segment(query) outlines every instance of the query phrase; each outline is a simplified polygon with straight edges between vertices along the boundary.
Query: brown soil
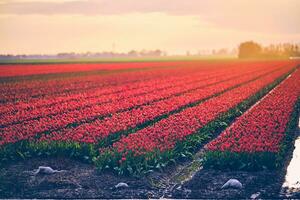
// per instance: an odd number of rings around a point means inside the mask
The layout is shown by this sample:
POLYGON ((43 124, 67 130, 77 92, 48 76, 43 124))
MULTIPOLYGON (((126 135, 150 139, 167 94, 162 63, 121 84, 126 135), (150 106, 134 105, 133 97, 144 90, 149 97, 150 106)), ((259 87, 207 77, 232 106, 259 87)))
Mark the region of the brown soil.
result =
MULTIPOLYGON (((223 171, 211 169, 205 169, 199 170, 191 180, 178 187, 173 190, 172 195, 173 198, 193 198, 234 199, 250 199, 253 194, 257 194, 256 198, 263 199, 278 199, 287 198, 300 199, 300 190, 290 191, 286 188, 282 189, 282 185, 284 181, 287 168, 293 156, 293 152, 294 148, 290 148, 287 154, 284 166, 280 169, 276 170, 250 171, 223 171), (243 184, 243 188, 241 190, 235 189, 221 189, 222 185, 230 179, 237 179, 243 184)), ((300 130, 298 127, 296 130, 295 137, 300 136, 300 130)))
POLYGON ((17 163, 8 165, 1 169, 0 170, 0 198, 134 198, 132 197, 141 198, 154 197, 152 194, 152 187, 143 179, 115 175, 111 173, 99 173, 95 167, 91 165, 64 158, 57 158, 45 159, 36 158, 18 162, 17 163), (50 166, 54 169, 63 170, 67 171, 51 175, 32 175, 31 171, 36 169, 40 166, 50 166), (120 182, 124 182, 128 184, 129 188, 116 189, 114 186, 120 182))
MULTIPOLYGON (((173 184, 171 188, 164 190, 160 189, 151 185, 149 179, 120 176, 109 172, 99 173, 95 167, 91 165, 64 158, 55 158, 47 159, 35 158, 29 160, 17 162, 6 166, 0 170, 0 198, 157 198, 161 197, 182 198, 248 198, 255 193, 260 192, 260 198, 280 198, 280 190, 284 174, 283 171, 265 171, 255 172, 233 171, 224 172, 215 170, 207 169, 200 170, 190 181, 182 185, 173 184), (54 169, 63 170, 67 171, 51 175, 38 175, 34 176, 31 172, 40 166, 50 166, 54 169), (243 190, 238 190, 234 189, 220 190, 221 186, 230 178, 237 178, 243 185, 243 190), (114 186, 120 182, 124 182, 128 184, 129 188, 117 189, 114 186)), ((158 178, 162 173, 156 173, 158 178)))
POLYGON ((175 189, 173 195, 174 198, 211 198, 226 199, 230 198, 237 199, 249 199, 251 195, 256 193, 260 193, 259 198, 267 198, 269 199, 280 198, 280 191, 282 183, 282 179, 283 175, 281 171, 267 171, 252 172, 236 171, 230 171, 226 172, 217 170, 205 169, 197 173, 192 180, 183 185, 180 189, 175 189), (221 189, 222 185, 232 178, 239 180, 243 184, 243 188, 241 190, 237 189, 221 189))
MULTIPOLYGON (((286 198, 300 198, 300 192, 296 191, 290 196, 285 196, 286 191, 281 191, 281 187, 283 182, 287 167, 292 156, 293 149, 291 149, 288 154, 284 168, 275 171, 267 170, 255 172, 235 171, 224 171, 209 169, 201 169, 196 173, 192 179, 182 184, 178 183, 178 169, 183 169, 187 161, 181 163, 182 166, 171 166, 162 172, 155 172, 145 177, 138 178, 130 176, 120 176, 110 172, 104 172, 100 173, 93 165, 65 158, 35 158, 8 164, 0 169, 0 198, 124 198, 158 198, 162 197, 169 198, 199 198, 222 199, 248 199, 254 194, 259 194, 258 198, 271 199, 286 198), (54 169, 67 171, 49 175, 33 175, 32 172, 40 166, 49 166, 54 169), (242 190, 234 189, 221 189, 222 185, 232 178, 238 179, 243 185, 242 190), (114 186, 121 182, 127 183, 130 187, 126 188, 116 189, 114 186)), ((300 128, 297 133, 300 134, 300 128)), ((182 177, 187 176, 183 174, 182 177)))

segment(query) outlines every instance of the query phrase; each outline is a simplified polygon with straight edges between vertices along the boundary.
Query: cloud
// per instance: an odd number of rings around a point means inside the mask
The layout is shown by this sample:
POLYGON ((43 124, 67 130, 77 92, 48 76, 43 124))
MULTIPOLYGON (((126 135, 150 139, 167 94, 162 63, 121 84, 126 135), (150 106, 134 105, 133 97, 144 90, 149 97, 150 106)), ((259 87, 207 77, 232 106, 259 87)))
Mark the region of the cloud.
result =
POLYGON ((30 14, 49 15, 83 15, 87 16, 112 15, 121 15, 133 13, 151 13, 156 12, 165 13, 171 15, 195 15, 202 19, 221 27, 248 31, 267 32, 272 31, 286 33, 300 33, 299 21, 300 17, 300 0, 225 0, 188 0, 184 1, 180 0, 111 0, 64 0, 60 1, 54 0, 19 0, 9 1, 5 0, 0 6, 1 13, 4 14, 30 15, 30 14))

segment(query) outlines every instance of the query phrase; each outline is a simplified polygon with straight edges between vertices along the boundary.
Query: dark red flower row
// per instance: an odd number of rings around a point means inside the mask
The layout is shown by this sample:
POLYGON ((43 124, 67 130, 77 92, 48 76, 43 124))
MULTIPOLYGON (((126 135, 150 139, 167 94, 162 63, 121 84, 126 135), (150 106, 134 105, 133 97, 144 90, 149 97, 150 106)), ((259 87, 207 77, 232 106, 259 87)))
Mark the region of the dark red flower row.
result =
MULTIPOLYGON (((2 133, 2 144, 6 143, 10 143, 29 138, 37 135, 43 132, 51 132, 65 127, 69 124, 74 123, 78 123, 87 122, 92 119, 96 117, 104 116, 110 114, 120 111, 125 111, 138 105, 142 105, 151 102, 151 101, 169 98, 175 94, 180 94, 183 90, 197 88, 209 84, 213 84, 220 81, 218 77, 216 77, 211 79, 197 83, 189 85, 184 85, 178 88, 171 88, 171 90, 163 91, 164 92, 159 91, 147 94, 141 96, 133 97, 129 99, 124 99, 117 102, 102 104, 75 110, 72 111, 40 118, 35 120, 25 121, 22 123, 13 125, 0 129, 2 133)), ((246 74, 251 72, 251 74, 247 76, 248 77, 241 80, 248 80, 254 77, 267 72, 275 69, 269 69, 269 68, 253 73, 252 72, 256 71, 262 68, 260 67, 257 69, 248 69, 246 74)), ((181 99, 182 105, 183 103, 187 104, 199 99, 192 99, 196 97, 192 95, 189 99, 185 99, 185 97, 175 96, 177 97, 172 101, 171 105, 176 105, 176 99, 181 99)), ((222 80, 225 80, 231 77, 238 75, 242 75, 242 69, 235 70, 238 72, 233 73, 234 71, 227 72, 227 75, 224 73, 222 80)), ((231 81, 231 84, 238 84, 239 79, 231 81)), ((197 90, 193 92, 197 95, 197 90)))
POLYGON ((87 64, 53 64, 31 65, 6 65, 0 66, 0 77, 22 76, 40 74, 62 73, 71 72, 80 72, 100 70, 110 70, 125 69, 129 69, 150 68, 166 66, 176 66, 181 65, 186 63, 178 62, 135 62, 137 63, 130 62, 127 63, 119 63, 87 64))
MULTIPOLYGON (((138 96, 144 95, 155 92, 159 94, 164 93, 169 90, 175 91, 177 87, 180 92, 182 88, 187 86, 194 87, 197 82, 210 78, 215 76, 215 73, 210 73, 212 74, 202 72, 191 75, 187 75, 180 78, 176 77, 169 77, 165 79, 153 80, 135 83, 131 83, 119 86, 104 88, 83 93, 76 94, 68 96, 61 96, 57 98, 47 99, 47 101, 40 104, 41 102, 31 104, 32 109, 23 109, 16 112, 7 113, 4 115, 0 116, 0 121, 3 127, 14 123, 20 123, 31 119, 45 117, 52 115, 56 115, 62 113, 69 112, 73 110, 80 109, 87 107, 91 107, 100 104, 111 103, 115 103, 116 101, 138 96)), ((221 75, 224 73, 223 71, 217 73, 221 75)))
POLYGON ((133 152, 135 156, 145 155, 151 152, 158 151, 162 152, 173 149, 175 147, 176 143, 186 139, 187 136, 195 133, 204 126, 215 119, 223 113, 236 106, 241 102, 258 92, 259 90, 273 82, 280 76, 290 70, 290 68, 273 73, 251 82, 226 92, 214 98, 208 100, 194 107, 188 108, 181 112, 173 115, 156 123, 152 126, 150 126, 135 133, 121 139, 118 142, 114 143, 112 149, 126 156, 129 152, 133 152))
MULTIPOLYGON (((48 99, 55 97, 73 95, 79 93, 83 93, 95 90, 101 88, 107 88, 117 86, 121 86, 125 84, 129 85, 138 82, 143 82, 147 80, 152 80, 174 76, 180 76, 192 73, 196 70, 186 70, 188 71, 183 73, 181 70, 161 69, 155 69, 157 70, 142 71, 138 71, 133 73, 127 72, 121 73, 123 74, 99 75, 83 76, 71 78, 57 79, 45 81, 46 80, 40 80, 15 82, 11 83, 9 82, 1 85, 0 92, 1 101, 4 101, 13 105, 18 105, 18 104, 23 102, 30 104, 35 103, 31 100, 41 100, 35 97, 48 97, 48 99), (13 101, 18 101, 17 104, 13 101)), ((0 107, 2 111, 3 110, 3 106, 0 107)))
MULTIPOLYGON (((172 97, 165 100, 160 101, 147 104, 146 105, 123 112, 115 113, 108 117, 102 120, 97 120, 91 123, 85 123, 75 128, 65 129, 61 131, 43 135, 42 140, 55 140, 72 141, 94 143, 112 134, 132 128, 154 119, 159 116, 170 113, 170 112, 195 102, 200 101, 224 90, 250 80, 262 74, 266 73, 266 71, 250 72, 251 73, 242 74, 239 69, 238 72, 231 71, 230 75, 223 73, 222 78, 216 77, 202 82, 202 86, 213 84, 205 87, 200 87, 199 89, 177 96, 172 97), (239 75, 239 78, 235 78, 221 83, 214 84, 217 81, 225 80, 235 75, 239 75)), ((275 73, 279 76, 289 68, 284 68, 284 69, 275 73)), ((150 96, 146 99, 152 98, 150 96)))
MULTIPOLYGON (((176 75, 180 75, 192 73, 201 70, 210 70, 214 69, 241 66, 246 66, 247 64, 240 62, 227 63, 225 67, 222 63, 199 62, 191 62, 181 63, 180 67, 175 68, 175 66, 179 64, 169 63, 160 63, 162 67, 169 67, 173 66, 174 68, 155 68, 151 70, 147 70, 131 72, 112 74, 108 76, 96 75, 98 74, 68 79, 58 79, 46 81, 44 80, 38 80, 22 82, 5 83, 0 86, 0 97, 1 101, 9 102, 22 101, 28 102, 26 101, 33 97, 42 96, 40 97, 48 96, 52 94, 61 94, 79 91, 84 92, 88 90, 105 86, 109 86, 133 82, 139 80, 144 80, 169 76, 169 74, 176 75)), ((285 61, 277 62, 255 62, 251 63, 252 66, 263 65, 284 65, 289 63, 285 61)), ((31 73, 35 73, 33 68, 28 68, 28 66, 18 65, 18 67, 22 67, 31 73)), ((70 65, 59 65, 60 69, 62 70, 70 65)), ((0 114, 6 108, 0 105, 0 114)), ((8 67, 0 66, 0 71, 5 69, 8 67)), ((41 67, 43 66, 35 65, 35 67, 41 67)), ((86 70, 90 69, 88 64, 86 70)), ((15 66, 11 66, 11 69, 15 66)))
POLYGON ((215 151, 244 152, 250 153, 259 152, 278 152, 285 136, 285 130, 294 108, 294 106, 300 96, 300 70, 295 71, 288 79, 283 82, 258 103, 247 112, 237 119, 235 123, 228 128, 217 138, 208 144, 206 148, 210 151, 215 151))

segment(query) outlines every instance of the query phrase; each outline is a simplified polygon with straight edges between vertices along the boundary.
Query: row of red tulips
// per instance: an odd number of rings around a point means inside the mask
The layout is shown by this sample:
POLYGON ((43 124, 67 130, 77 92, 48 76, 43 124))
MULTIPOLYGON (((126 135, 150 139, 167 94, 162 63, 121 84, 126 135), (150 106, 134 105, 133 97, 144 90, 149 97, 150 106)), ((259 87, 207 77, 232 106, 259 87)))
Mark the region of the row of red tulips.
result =
MULTIPOLYGON (((91 143, 96 143, 97 141, 101 141, 109 136, 119 137, 118 132, 127 132, 125 131, 150 122, 157 118, 168 114, 186 106, 213 96, 230 88, 253 79, 267 72, 259 72, 251 72, 250 74, 244 75, 240 74, 239 78, 235 78, 228 81, 215 84, 202 88, 196 90, 179 96, 175 96, 165 100, 152 103, 120 113, 116 113, 102 120, 97 120, 91 123, 86 123, 75 128, 65 129, 61 131, 50 134, 44 134, 41 140, 54 141, 52 140, 63 141, 73 141, 91 143)), ((275 77, 277 77, 287 72, 288 68, 285 68, 281 70, 273 73, 275 77)))
MULTIPOLYGON (((60 95, 64 95, 76 92, 84 92, 88 90, 105 86, 121 85, 125 83, 132 83, 139 80, 149 80, 155 78, 162 78, 167 77, 171 74, 172 76, 179 75, 190 74, 200 70, 207 71, 223 68, 224 69, 232 67, 247 67, 248 64, 242 63, 244 62, 229 63, 224 66, 223 63, 208 63, 204 62, 194 63, 192 62, 177 68, 167 68, 151 70, 137 71, 133 73, 131 72, 112 74, 108 76, 84 76, 68 79, 58 79, 46 81, 42 80, 38 80, 22 82, 5 83, 1 84, 0 93, 0 98, 2 102, 15 102, 24 101, 30 103, 28 100, 33 98, 37 100, 41 97, 48 96, 52 97, 54 95, 58 96, 60 95)), ((261 66, 284 66, 289 62, 255 62, 250 65, 254 67, 261 66)), ((6 109, 2 105, 1 110, 6 109)), ((63 69, 64 65, 61 66, 63 69)))
MULTIPOLYGON (((177 61, 175 62, 169 61, 167 62, 144 62, 112 63, 106 63, 98 64, 100 63, 80 64, 53 64, 31 65, 15 65, 9 64, 0 66, 0 77, 10 77, 21 76, 49 74, 67 73, 74 72, 82 72, 104 70, 109 70, 132 69, 154 68, 169 67, 171 66, 176 67, 202 65, 211 67, 217 64, 209 62, 201 61, 192 61, 188 62, 184 61, 177 61)), ((277 63, 281 61, 277 61, 273 63, 277 63)))
MULTIPOLYGON (((1 124, 4 126, 12 122, 23 122, 24 120, 37 118, 38 117, 47 118, 48 116, 52 118, 56 117, 64 116, 68 117, 74 115, 73 112, 78 113, 82 112, 83 114, 88 108, 89 110, 94 109, 88 113, 92 112, 96 115, 102 114, 97 110, 105 110, 105 107, 109 107, 121 110, 136 106, 153 101, 167 98, 173 95, 179 94, 187 90, 191 90, 204 85, 208 83, 204 81, 208 78, 198 78, 196 75, 195 80, 192 80, 190 84, 184 84, 184 82, 179 82, 179 86, 174 85, 174 87, 168 83, 164 83, 167 85, 158 84, 156 89, 155 87, 155 81, 153 87, 149 87, 148 86, 149 91, 144 88, 135 90, 133 92, 127 91, 122 93, 120 92, 112 95, 104 96, 101 98, 88 99, 88 101, 83 100, 76 100, 72 102, 67 102, 54 107, 43 107, 36 109, 23 112, 14 113, 3 115, 3 118, 1 120, 1 124), (154 89, 155 89, 151 94, 150 92, 154 89), (110 101, 113 99, 115 101, 110 101), (162 88, 166 87, 166 89, 162 88), (124 108, 124 106, 128 106, 124 108)), ((82 114, 80 119, 75 118, 80 121, 85 119, 82 114)), ((216 81, 217 77, 216 77, 209 81, 216 81)), ((216 75, 213 74, 207 77, 213 77, 216 75)), ((102 111, 107 114, 107 111, 102 111)), ((93 118, 93 115, 90 117, 93 118)))
POLYGON ((282 151, 289 144, 284 144, 286 138, 290 136, 291 132, 286 132, 289 122, 293 116, 292 114, 295 109, 295 105, 300 97, 300 70, 298 70, 294 74, 277 87, 263 99, 240 117, 218 137, 206 146, 207 152, 207 164, 217 167, 231 167, 235 168, 240 167, 258 167, 264 165, 268 167, 281 164, 273 159, 281 159, 282 151))
MULTIPOLYGON (((159 100, 168 98, 179 92, 180 95, 182 92, 182 87, 174 91, 171 90, 164 93, 157 92, 151 93, 141 96, 131 98, 130 101, 127 99, 121 100, 117 103, 111 103, 96 105, 92 107, 88 107, 60 114, 28 121, 25 121, 21 124, 17 124, 2 128, 0 130, 2 134, 2 144, 9 143, 28 138, 34 136, 43 132, 49 132, 64 128, 71 124, 77 123, 88 122, 93 119, 97 117, 105 116, 121 111, 125 111, 138 105, 146 104, 156 100, 159 100)), ((172 99, 171 104, 172 106, 176 102, 176 98, 181 100, 181 102, 187 104, 200 99, 192 99, 198 96, 192 95, 198 93, 196 89, 195 91, 190 92, 191 98, 187 99, 183 96, 176 96, 172 99)), ((260 71, 253 73, 253 68, 245 74, 251 74, 243 78, 242 81, 248 80, 265 73, 270 71, 270 69, 266 70, 260 71)), ((197 84, 193 84, 190 86, 186 85, 183 87, 189 87, 193 88, 202 87, 209 84, 214 84, 220 80, 214 79, 209 79, 211 80, 204 81, 197 84)), ((231 72, 221 78, 225 80, 241 74, 241 71, 234 74, 231 72)), ((240 79, 235 80, 230 80, 232 85, 239 83, 240 79)))
MULTIPOLYGON (((121 75, 113 81, 103 80, 103 78, 99 77, 93 81, 93 86, 89 85, 88 77, 86 78, 88 83, 82 82, 79 85, 76 81, 77 79, 71 81, 69 80, 65 82, 69 82, 64 85, 60 85, 53 89, 51 85, 56 83, 46 81, 50 85, 42 85, 39 90, 46 94, 41 96, 35 94, 36 98, 27 99, 26 97, 18 99, 18 102, 13 102, 2 104, 0 106, 0 115, 6 114, 10 114, 19 112, 23 110, 27 110, 50 106, 55 106, 65 102, 83 98, 87 99, 92 98, 96 96, 107 95, 115 93, 125 92, 127 90, 132 90, 138 88, 147 87, 151 87, 151 83, 158 81, 162 79, 164 80, 168 79, 172 77, 174 78, 178 77, 179 78, 183 76, 182 74, 173 73, 169 72, 169 75, 164 77, 154 74, 143 75, 139 73, 132 77, 121 75), (58 93, 51 93, 52 89, 54 91, 58 90, 58 93), (70 88, 73 88, 71 93, 70 88), (107 85, 109 83, 112 85, 107 85), (145 77, 150 76, 147 78, 145 77)), ((24 94, 29 95, 30 91, 25 89, 24 94)), ((22 84, 27 85, 27 84, 24 83, 22 84)), ((186 74, 193 73, 191 72, 186 74)))
MULTIPOLYGON (((173 155, 170 152, 174 151, 176 146, 184 141, 190 136, 199 132, 202 128, 242 102, 254 95, 259 91, 275 81, 275 80, 288 71, 282 71, 279 73, 273 73, 235 88, 216 97, 208 100, 194 107, 188 108, 176 114, 170 116, 156 123, 152 126, 147 127, 125 137, 123 137, 112 145, 112 147, 100 149, 100 154, 97 160, 97 163, 101 168, 107 166, 116 167, 116 166, 127 169, 140 164, 149 162, 156 163, 160 161, 157 161, 165 156, 163 155, 173 155)), ((206 140, 210 135, 203 135, 201 139, 206 140)), ((167 156, 167 160, 169 160, 173 157, 167 156)), ((190 146, 194 144, 186 144, 190 146)))
MULTIPOLYGON (((221 116, 230 112, 248 99, 257 99, 261 97, 261 89, 268 91, 265 87, 279 82, 280 78, 296 67, 294 62, 254 62, 250 64, 245 62, 245 66, 236 67, 242 63, 232 63, 225 68, 223 67, 224 63, 211 65, 207 68, 201 65, 199 69, 195 63, 187 64, 188 70, 184 70, 181 65, 176 69, 164 69, 129 73, 125 76, 111 78, 112 82, 94 75, 85 86, 84 81, 77 85, 80 89, 76 89, 71 81, 63 87, 56 94, 54 90, 49 90, 49 95, 45 89, 40 97, 30 96, 19 99, 21 103, 10 103, 2 104, 3 109, 11 105, 11 109, 4 111, 0 117, 1 126, 7 126, 0 129, 0 159, 5 158, 6 153, 13 156, 15 152, 23 157, 35 153, 41 156, 43 150, 47 149, 46 154, 57 152, 65 152, 78 155, 91 158, 98 154, 97 164, 101 167, 108 165, 125 167, 128 171, 132 170, 131 166, 141 165, 146 162, 155 160, 154 164, 166 155, 168 160, 176 158, 175 154, 180 153, 179 145, 194 146, 193 142, 189 143, 191 136, 201 135, 200 140, 195 143, 202 144, 210 138, 212 133, 216 131, 216 126, 207 132, 200 131, 221 116), (108 148, 100 148, 100 154, 95 153, 95 148, 113 144, 108 148), (108 142, 103 145, 104 140, 108 142), (53 101, 49 100, 54 97, 53 101)), ((54 81, 50 88, 56 88, 54 81)))
MULTIPOLYGON (((125 71, 121 73, 117 73, 97 74, 97 73, 86 76, 65 77, 59 78, 47 79, 47 82, 43 79, 31 80, 23 81, 3 82, 0 91, 3 96, 8 95, 28 95, 28 97, 32 96, 40 96, 52 94, 52 90, 54 91, 63 93, 67 87, 68 91, 79 90, 83 90, 83 91, 96 86, 100 86, 104 85, 108 86, 119 85, 123 84, 127 82, 135 82, 133 81, 156 79, 162 77, 162 78, 176 75, 179 76, 195 72, 201 70, 203 70, 201 64, 197 70, 195 67, 186 68, 183 72, 182 68, 160 68, 149 70, 142 70, 131 72, 125 71)), ((61 65, 62 69, 65 65, 61 65)))
POLYGON ((118 85, 128 84, 137 82, 142 81, 162 78, 171 76, 180 76, 183 74, 188 74, 192 72, 192 70, 186 70, 188 71, 183 73, 179 70, 167 69, 159 69, 155 70, 138 71, 133 73, 127 72, 122 73, 106 75, 104 74, 88 76, 82 76, 75 78, 51 79, 47 81, 43 80, 25 81, 16 82, 10 83, 11 82, 1 84, 0 92, 1 102, 13 103, 16 101, 23 101, 27 102, 38 98, 50 96, 56 96, 70 94, 75 94, 79 92, 84 92, 95 89, 103 87, 108 87, 118 85))
POLYGON ((9 64, 0 66, 0 77, 4 77, 23 76, 39 74, 63 73, 74 72, 81 72, 101 70, 108 70, 129 69, 152 68, 167 66, 179 66, 185 63, 179 62, 135 62, 137 63, 130 62, 127 63, 108 63, 98 64, 100 63, 90 64, 51 64, 33 65, 27 64, 29 65, 13 65, 9 64))
MULTIPOLYGON (((49 116, 72 111, 72 110, 81 109, 85 107, 91 107, 95 105, 109 103, 115 103, 119 100, 135 97, 147 94, 152 92, 154 93, 163 94, 167 92, 165 91, 171 90, 175 92, 177 90, 180 92, 183 88, 194 87, 198 84, 196 83, 216 76, 215 73, 210 74, 206 73, 195 73, 197 74, 182 77, 181 79, 173 77, 161 80, 154 80, 136 83, 120 86, 101 89, 89 92, 62 97, 49 99, 45 102, 45 101, 36 102, 38 103, 29 104, 31 109, 16 110, 16 106, 10 106, 13 111, 15 112, 7 113, 4 115, 0 116, 0 121, 2 126, 6 126, 12 123, 20 123, 31 119, 49 116)), ((223 73, 225 72, 219 72, 218 74, 223 73)))

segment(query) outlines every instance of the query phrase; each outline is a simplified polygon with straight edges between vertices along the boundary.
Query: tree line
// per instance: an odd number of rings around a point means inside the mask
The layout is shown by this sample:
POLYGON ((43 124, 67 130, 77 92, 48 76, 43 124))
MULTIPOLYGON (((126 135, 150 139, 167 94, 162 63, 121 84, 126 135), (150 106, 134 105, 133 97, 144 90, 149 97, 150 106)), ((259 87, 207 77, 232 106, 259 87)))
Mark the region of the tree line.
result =
POLYGON ((142 57, 157 57, 164 56, 168 53, 159 49, 155 49, 157 50, 143 50, 139 51, 135 50, 132 50, 127 53, 121 53, 110 51, 99 52, 93 53, 94 52, 78 53, 73 52, 67 53, 61 53, 49 55, 50 54, 32 54, 28 55, 24 54, 19 55, 5 54, 0 55, 0 59, 8 59, 6 60, 13 59, 67 59, 88 58, 111 58, 142 57))
POLYGON ((238 48, 238 57, 243 59, 244 58, 283 58, 300 57, 300 45, 298 44, 285 43, 279 44, 272 44, 267 46, 263 46, 253 41, 248 41, 240 44, 238 48))

